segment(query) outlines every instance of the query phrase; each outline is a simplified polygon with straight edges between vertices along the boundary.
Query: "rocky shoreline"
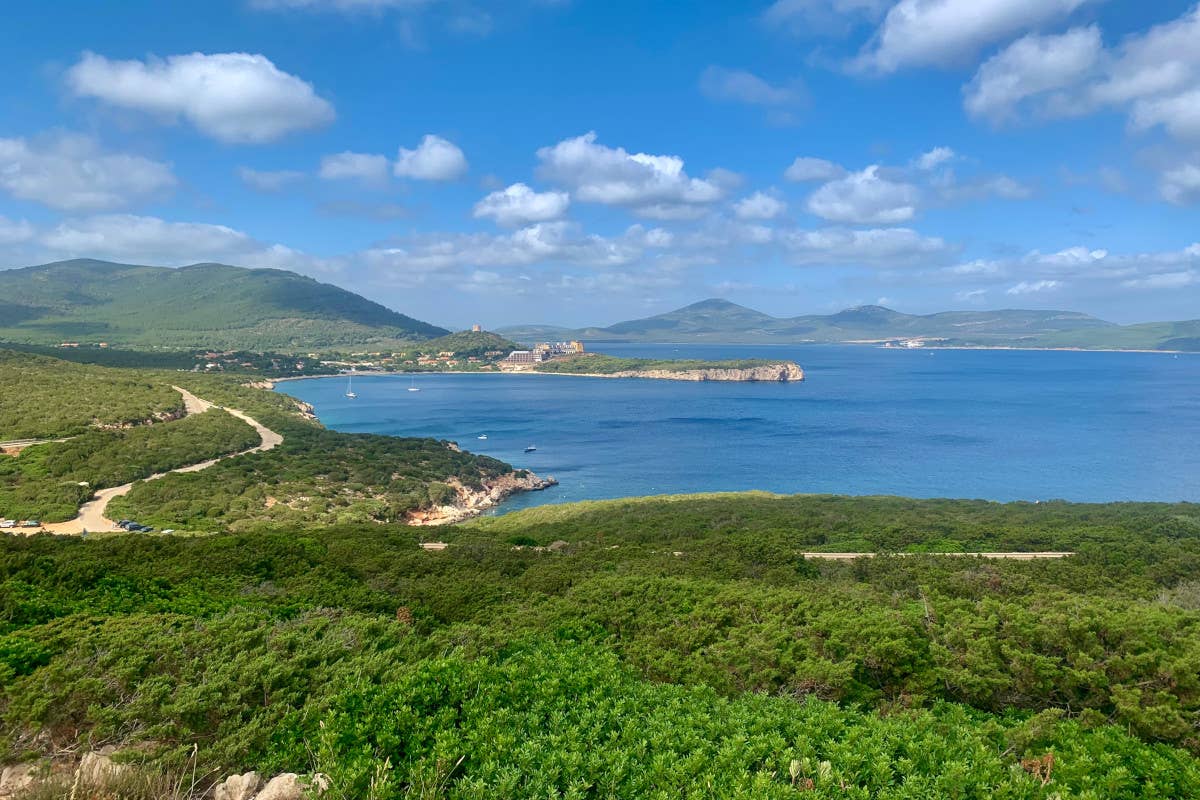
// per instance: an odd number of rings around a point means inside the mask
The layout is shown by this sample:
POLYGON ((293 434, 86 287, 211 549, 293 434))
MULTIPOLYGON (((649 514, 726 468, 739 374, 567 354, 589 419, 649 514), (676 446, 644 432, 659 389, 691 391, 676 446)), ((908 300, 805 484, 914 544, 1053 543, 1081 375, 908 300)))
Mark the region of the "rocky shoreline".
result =
POLYGON ((803 370, 793 362, 780 363, 747 368, 706 368, 690 370, 632 370, 609 373, 537 373, 534 374, 571 374, 583 377, 616 378, 638 378, 685 381, 766 382, 797 382, 805 380, 803 370))
POLYGON ((482 489, 475 489, 464 485, 455 478, 446 482, 456 491, 457 497, 454 503, 411 512, 407 515, 406 524, 413 526, 435 526, 456 523, 475 516, 499 504, 516 493, 544 490, 559 483, 553 476, 542 478, 526 470, 517 470, 482 482, 482 489))

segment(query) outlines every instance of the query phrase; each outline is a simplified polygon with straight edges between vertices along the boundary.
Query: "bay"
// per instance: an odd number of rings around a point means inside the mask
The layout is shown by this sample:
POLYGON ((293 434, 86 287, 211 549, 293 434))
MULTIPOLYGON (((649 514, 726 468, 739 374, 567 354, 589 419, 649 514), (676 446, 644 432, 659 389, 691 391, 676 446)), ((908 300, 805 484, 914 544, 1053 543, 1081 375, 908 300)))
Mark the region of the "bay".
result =
POLYGON ((1200 355, 1158 353, 988 350, 890 350, 865 346, 611 345, 595 348, 619 356, 716 359, 743 358, 794 359, 805 369, 806 381, 792 384, 704 383, 546 375, 452 374, 356 377, 357 399, 344 398, 345 384, 336 378, 283 382, 278 389, 313 404, 323 424, 340 431, 440 438, 560 480, 560 487, 511 499, 500 511, 550 503, 651 494, 748 490, 1022 500, 1062 499, 1087 502, 1126 500, 1200 501, 1200 355))

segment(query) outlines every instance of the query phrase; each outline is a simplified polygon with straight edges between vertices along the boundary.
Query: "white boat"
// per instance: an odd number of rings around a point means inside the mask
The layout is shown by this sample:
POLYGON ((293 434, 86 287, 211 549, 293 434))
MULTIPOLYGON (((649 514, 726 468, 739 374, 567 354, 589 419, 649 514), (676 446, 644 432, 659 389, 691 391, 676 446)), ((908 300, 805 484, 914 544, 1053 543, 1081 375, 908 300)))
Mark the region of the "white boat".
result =
POLYGON ((482 434, 477 437, 477 439, 482 440, 487 440, 488 436, 486 434, 482 434))
POLYGON ((346 390, 345 397, 352 399, 356 398, 357 394, 353 391, 352 386, 352 376, 348 377, 348 381, 346 390))
POLYGON ((524 450, 525 453, 529 453, 533 452, 537 450, 536 446, 532 445, 527 446, 524 450))
POLYGON ((408 392, 418 392, 422 390, 415 386, 415 378, 413 378, 410 383, 410 387, 408 387, 408 392))

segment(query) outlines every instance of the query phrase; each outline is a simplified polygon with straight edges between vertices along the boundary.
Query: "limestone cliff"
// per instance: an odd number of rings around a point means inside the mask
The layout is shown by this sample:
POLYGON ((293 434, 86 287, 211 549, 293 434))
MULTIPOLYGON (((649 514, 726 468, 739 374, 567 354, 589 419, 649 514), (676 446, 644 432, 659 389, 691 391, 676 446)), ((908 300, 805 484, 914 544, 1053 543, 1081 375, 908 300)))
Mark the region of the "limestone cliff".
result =
POLYGON ((771 382, 791 382, 804 380, 803 370, 793 362, 780 362, 780 363, 740 369, 732 368, 708 368, 676 371, 666 370, 635 370, 593 375, 597 377, 624 378, 642 378, 687 381, 771 382))

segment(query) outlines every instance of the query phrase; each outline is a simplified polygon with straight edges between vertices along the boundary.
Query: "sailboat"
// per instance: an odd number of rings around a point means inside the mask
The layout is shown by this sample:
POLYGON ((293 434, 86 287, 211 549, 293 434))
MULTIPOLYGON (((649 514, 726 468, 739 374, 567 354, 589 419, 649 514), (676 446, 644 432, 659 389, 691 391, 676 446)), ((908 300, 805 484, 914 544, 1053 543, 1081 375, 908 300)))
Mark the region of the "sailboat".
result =
POLYGON ((348 379, 345 397, 352 399, 356 398, 357 394, 353 391, 352 386, 352 375, 348 379))
POLYGON ((415 386, 415 378, 412 378, 410 382, 410 387, 408 387, 408 392, 418 392, 422 390, 415 386))
POLYGON ((482 434, 478 436, 477 437, 478 440, 485 440, 489 439, 487 434, 482 434))

